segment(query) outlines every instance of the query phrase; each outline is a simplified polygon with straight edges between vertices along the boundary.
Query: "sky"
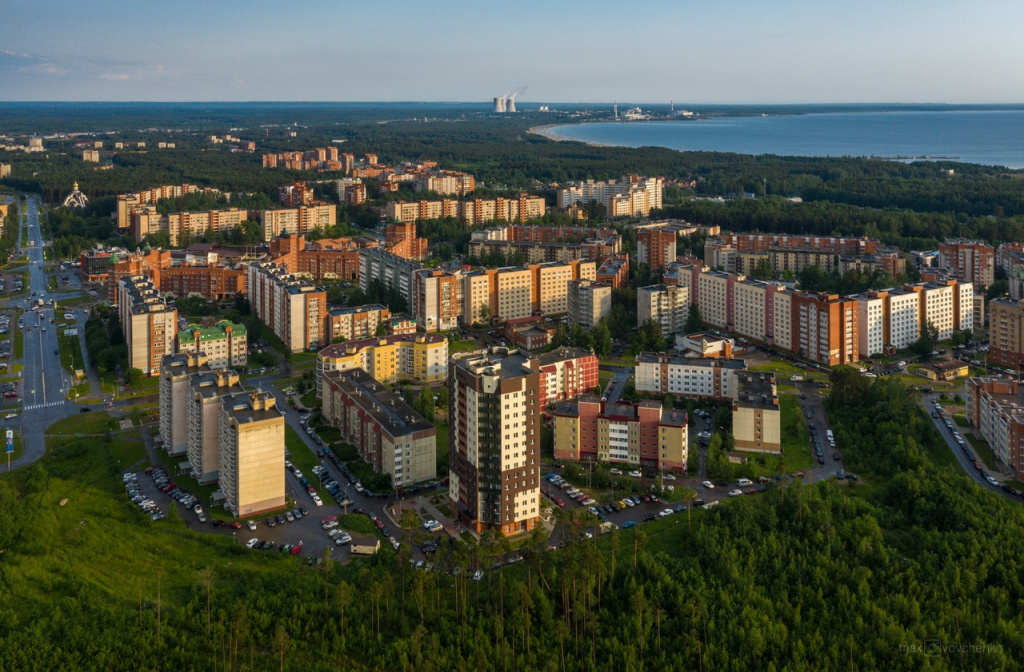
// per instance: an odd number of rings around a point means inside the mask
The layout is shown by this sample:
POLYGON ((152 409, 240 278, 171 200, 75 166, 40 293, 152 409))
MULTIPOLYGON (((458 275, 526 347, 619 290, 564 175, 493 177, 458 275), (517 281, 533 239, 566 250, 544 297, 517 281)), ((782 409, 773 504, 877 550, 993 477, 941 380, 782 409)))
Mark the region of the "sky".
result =
POLYGON ((1024 103, 1024 2, 1009 0, 863 0, 857 3, 832 0, 650 0, 638 4, 618 0, 505 2, 449 0, 366 2, 309 0, 299 3, 258 0, 142 0, 6 0, 0 8, 0 101, 487 101, 522 86, 521 102, 592 102, 704 104, 905 103, 1024 103))

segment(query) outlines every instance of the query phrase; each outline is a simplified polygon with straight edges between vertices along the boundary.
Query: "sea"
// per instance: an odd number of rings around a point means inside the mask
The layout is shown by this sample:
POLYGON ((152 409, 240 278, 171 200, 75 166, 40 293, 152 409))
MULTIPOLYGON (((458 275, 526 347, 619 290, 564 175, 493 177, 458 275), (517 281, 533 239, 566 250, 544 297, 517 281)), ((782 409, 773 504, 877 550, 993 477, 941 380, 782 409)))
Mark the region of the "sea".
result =
POLYGON ((942 160, 1024 169, 1024 109, 1003 110, 892 111, 818 113, 769 116, 743 116, 672 121, 603 122, 555 126, 544 130, 548 136, 602 145, 634 147, 655 146, 684 151, 734 152, 743 154, 830 157, 875 157, 896 160, 942 160))

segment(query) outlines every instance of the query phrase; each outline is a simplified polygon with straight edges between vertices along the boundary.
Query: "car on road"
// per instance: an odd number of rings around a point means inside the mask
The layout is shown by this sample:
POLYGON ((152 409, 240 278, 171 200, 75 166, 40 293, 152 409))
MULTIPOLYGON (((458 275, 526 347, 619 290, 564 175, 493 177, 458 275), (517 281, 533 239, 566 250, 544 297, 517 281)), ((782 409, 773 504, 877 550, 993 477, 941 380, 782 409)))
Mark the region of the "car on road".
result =
POLYGON ((665 509, 657 514, 661 517, 665 517, 669 516, 673 514, 673 510, 671 509, 665 509))
POLYGON ((478 570, 474 572, 473 577, 472 577, 474 581, 479 581, 483 578, 484 574, 483 570, 478 570))
POLYGON ((707 489, 714 489, 715 485, 711 482, 706 480, 701 484, 707 489))
POLYGON ((260 543, 260 541, 256 538, 251 538, 246 544, 247 548, 253 549, 256 545, 260 543))
POLYGON ((637 521, 629 520, 624 523, 623 523, 622 527, 623 529, 627 529, 633 527, 637 525, 637 521))
POLYGON ((729 495, 731 497, 742 496, 743 492, 739 489, 735 489, 731 491, 730 490, 729 495))
POLYGON ((629 473, 630 476, 636 478, 642 478, 642 474, 639 470, 635 470, 630 472, 629 473))
POLYGON ((840 454, 838 452, 834 452, 832 457, 835 461, 839 461, 841 458, 840 454))
POLYGON ((662 479, 665 480, 676 480, 676 476, 671 473, 666 473, 662 475, 662 479))
POLYGON ((610 469, 610 474, 615 475, 622 475, 623 472, 619 469, 615 468, 610 469))

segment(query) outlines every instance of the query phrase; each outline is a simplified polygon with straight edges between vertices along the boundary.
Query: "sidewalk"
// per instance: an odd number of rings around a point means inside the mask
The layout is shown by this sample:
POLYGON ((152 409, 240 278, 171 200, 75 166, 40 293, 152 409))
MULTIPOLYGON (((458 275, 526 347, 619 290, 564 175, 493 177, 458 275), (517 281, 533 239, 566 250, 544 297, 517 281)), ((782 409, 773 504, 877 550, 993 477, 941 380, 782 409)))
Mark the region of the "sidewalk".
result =
POLYGON ((479 540, 479 535, 470 529, 464 528, 456 521, 440 512, 439 510, 423 497, 418 496, 412 498, 404 499, 384 507, 384 513, 398 529, 401 529, 400 521, 403 508, 412 508, 420 517, 420 508, 424 509, 434 519, 441 523, 445 532, 451 537, 458 537, 463 531, 467 531, 479 540))

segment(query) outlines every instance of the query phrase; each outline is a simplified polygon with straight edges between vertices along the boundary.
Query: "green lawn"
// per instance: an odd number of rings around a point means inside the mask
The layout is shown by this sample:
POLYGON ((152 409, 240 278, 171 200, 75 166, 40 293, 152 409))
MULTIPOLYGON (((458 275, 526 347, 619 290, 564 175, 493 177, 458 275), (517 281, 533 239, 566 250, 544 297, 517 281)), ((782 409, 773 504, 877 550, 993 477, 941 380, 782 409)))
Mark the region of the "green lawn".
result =
POLYGON ((75 307, 87 304, 95 303, 95 299, 90 296, 86 295, 82 296, 69 298, 62 298, 57 300, 58 311, 59 309, 67 307, 75 307))
POLYGON ((996 458, 992 449, 988 443, 983 439, 976 437, 972 434, 967 434, 965 437, 972 446, 977 457, 993 472, 997 471, 996 462, 996 458))
POLYGON ((321 400, 317 397, 315 388, 314 388, 301 397, 300 401, 305 408, 315 409, 321 407, 321 400))
POLYGON ((954 414, 953 418, 957 425, 961 427, 971 427, 967 419, 965 414, 954 414))
MULTIPOLYGON (((292 455, 289 459, 303 474, 317 490, 317 492, 326 505, 336 503, 332 496, 325 490, 318 488, 318 482, 312 471, 313 467, 319 464, 319 460, 306 444, 298 432, 289 425, 286 425, 286 446, 292 455)), ((294 478, 289 473, 286 478, 294 478)))
POLYGON ((464 339, 466 340, 450 341, 449 340, 448 349, 450 353, 464 351, 472 351, 477 349, 476 343, 474 339, 464 339))
POLYGON ((17 327, 17 314, 12 321, 14 325, 10 332, 12 335, 13 342, 12 349, 12 357, 15 359, 20 360, 24 358, 24 333, 21 329, 17 327))
POLYGON ((118 428, 117 422, 107 412, 93 412, 93 413, 73 415, 63 419, 51 425, 46 430, 46 436, 72 436, 77 435, 91 436, 104 435, 118 428))
POLYGON ((374 523, 367 517, 363 515, 350 513, 346 515, 338 515, 337 519, 340 528, 350 532, 356 532, 371 535, 376 534, 377 529, 374 523))
POLYGON ((808 469, 814 462, 810 440, 807 434, 806 426, 799 403, 799 398, 793 394, 779 394, 780 404, 781 426, 783 452, 785 459, 785 471, 789 472, 808 469))
POLYGON ((80 340, 77 335, 71 336, 65 336, 62 329, 58 331, 58 342, 60 354, 60 358, 63 368, 73 375, 76 370, 84 370, 84 358, 82 353, 80 340))

